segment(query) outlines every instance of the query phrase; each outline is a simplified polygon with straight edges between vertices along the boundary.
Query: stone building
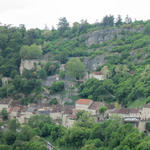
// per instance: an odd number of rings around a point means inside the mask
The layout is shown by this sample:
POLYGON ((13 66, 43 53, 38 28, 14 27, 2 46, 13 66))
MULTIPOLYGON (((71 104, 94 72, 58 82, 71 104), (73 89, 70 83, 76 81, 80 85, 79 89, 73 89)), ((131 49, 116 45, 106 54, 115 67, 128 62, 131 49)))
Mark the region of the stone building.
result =
POLYGON ((146 120, 150 119, 150 103, 146 104, 141 110, 141 118, 142 120, 146 120))
POLYGON ((91 72, 89 76, 89 78, 95 78, 99 80, 105 80, 106 79, 105 75, 101 72, 91 72))
POLYGON ((93 100, 87 99, 80 99, 76 101, 75 105, 75 109, 78 110, 83 110, 88 111, 89 106, 93 103, 93 100))
POLYGON ((10 102, 10 100, 8 99, 2 99, 4 100, 0 100, 0 112, 4 109, 6 109, 8 111, 9 106, 10 102))

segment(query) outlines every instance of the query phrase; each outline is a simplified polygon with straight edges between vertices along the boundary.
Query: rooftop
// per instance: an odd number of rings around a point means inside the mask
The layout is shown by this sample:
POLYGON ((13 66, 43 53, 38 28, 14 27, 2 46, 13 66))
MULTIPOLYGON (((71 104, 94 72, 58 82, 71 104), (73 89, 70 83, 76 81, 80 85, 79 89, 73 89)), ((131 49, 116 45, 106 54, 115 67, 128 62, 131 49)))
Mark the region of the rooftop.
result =
POLYGON ((150 103, 149 103, 145 105, 144 108, 150 108, 150 103))
POLYGON ((115 107, 116 106, 112 103, 110 104, 105 104, 108 109, 114 109, 115 107))
POLYGON ((63 110, 65 115, 66 114, 73 114, 73 111, 74 107, 70 105, 64 105, 63 110))
POLYGON ((101 72, 91 72, 91 74, 98 75, 103 75, 103 73, 101 72))
POLYGON ((61 112, 63 110, 63 106, 59 104, 55 105, 50 106, 50 111, 54 113, 59 112, 61 112))
POLYGON ((76 101, 76 104, 81 104, 88 105, 93 102, 93 100, 87 99, 80 99, 76 101))
POLYGON ((104 106, 104 103, 102 102, 93 102, 89 107, 89 109, 97 110, 100 106, 104 106))
POLYGON ((116 109, 112 112, 114 113, 123 114, 135 113, 139 113, 139 110, 134 108, 122 108, 120 109, 116 109))

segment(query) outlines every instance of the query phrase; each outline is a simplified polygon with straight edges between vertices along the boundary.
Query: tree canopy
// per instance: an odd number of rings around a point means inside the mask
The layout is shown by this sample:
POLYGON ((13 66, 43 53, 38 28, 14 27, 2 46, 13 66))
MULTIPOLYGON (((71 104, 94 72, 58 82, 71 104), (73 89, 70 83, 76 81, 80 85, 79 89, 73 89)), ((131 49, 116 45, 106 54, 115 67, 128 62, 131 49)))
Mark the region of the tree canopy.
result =
POLYGON ((67 74, 68 76, 77 80, 79 80, 83 78, 85 70, 85 65, 80 61, 81 60, 77 58, 73 58, 71 59, 67 62, 66 67, 67 74))

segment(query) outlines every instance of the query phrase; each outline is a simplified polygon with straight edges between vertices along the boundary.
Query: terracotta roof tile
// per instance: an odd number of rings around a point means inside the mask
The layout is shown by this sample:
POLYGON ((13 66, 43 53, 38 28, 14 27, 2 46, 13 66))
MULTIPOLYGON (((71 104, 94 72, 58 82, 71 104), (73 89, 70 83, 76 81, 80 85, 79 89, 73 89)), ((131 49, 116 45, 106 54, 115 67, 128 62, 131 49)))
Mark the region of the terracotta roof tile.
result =
POLYGON ((88 105, 93 102, 92 100, 88 99, 80 99, 76 101, 76 104, 81 104, 88 105))

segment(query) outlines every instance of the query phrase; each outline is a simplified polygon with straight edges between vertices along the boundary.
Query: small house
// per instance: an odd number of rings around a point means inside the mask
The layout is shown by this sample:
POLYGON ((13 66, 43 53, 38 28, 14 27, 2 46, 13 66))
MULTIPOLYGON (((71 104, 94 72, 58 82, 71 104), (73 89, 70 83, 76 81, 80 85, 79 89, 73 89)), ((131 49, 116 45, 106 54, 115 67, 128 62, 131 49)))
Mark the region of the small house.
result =
POLYGON ((101 72, 91 72, 89 76, 89 78, 95 78, 99 80, 105 80, 106 79, 105 75, 101 72))
POLYGON ((76 101, 75 105, 75 109, 78 110, 83 110, 88 111, 89 106, 93 103, 93 100, 87 99, 80 99, 76 101))
POLYGON ((127 122, 138 122, 140 120, 141 116, 141 114, 139 110, 134 108, 122 108, 120 109, 116 109, 110 112, 109 115, 109 116, 118 115, 120 119, 122 119, 127 122))

